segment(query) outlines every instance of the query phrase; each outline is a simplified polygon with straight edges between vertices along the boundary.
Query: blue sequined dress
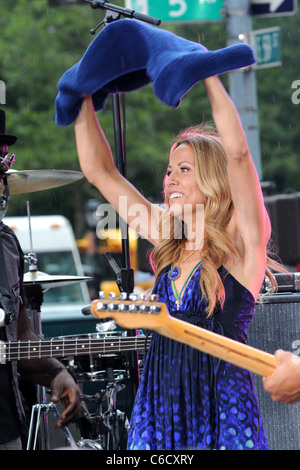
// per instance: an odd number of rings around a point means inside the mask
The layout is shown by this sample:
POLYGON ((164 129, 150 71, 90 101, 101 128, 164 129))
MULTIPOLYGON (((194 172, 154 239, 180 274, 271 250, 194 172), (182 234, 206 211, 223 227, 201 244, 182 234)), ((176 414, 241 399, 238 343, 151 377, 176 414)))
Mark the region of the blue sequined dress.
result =
MULTIPOLYGON (((173 450, 192 449, 247 450, 267 450, 268 446, 259 409, 256 391, 252 373, 220 360, 181 343, 174 341, 155 332, 145 360, 143 375, 138 389, 131 417, 131 422, 127 445, 128 450, 173 450)), ((209 319, 205 312, 205 302, 201 300, 201 290, 199 280, 202 266, 199 266, 184 291, 179 311, 176 310, 175 298, 166 269, 159 278, 154 291, 159 297, 159 301, 165 302, 171 315, 209 330, 242 342, 246 341, 248 326, 253 316, 255 303, 253 295, 222 267, 218 270, 225 288, 226 297, 223 312, 218 307, 209 319)))

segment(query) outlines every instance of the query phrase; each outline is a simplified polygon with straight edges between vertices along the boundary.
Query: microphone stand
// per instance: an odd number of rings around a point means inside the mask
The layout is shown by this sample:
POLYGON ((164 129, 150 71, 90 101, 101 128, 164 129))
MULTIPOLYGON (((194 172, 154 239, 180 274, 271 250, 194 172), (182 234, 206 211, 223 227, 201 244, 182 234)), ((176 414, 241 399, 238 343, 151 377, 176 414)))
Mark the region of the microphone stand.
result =
MULTIPOLYGON (((125 8, 115 5, 103 0, 82 0, 86 3, 89 3, 93 9, 101 9, 106 10, 106 14, 103 20, 95 28, 90 30, 90 34, 94 34, 99 27, 120 19, 121 15, 127 18, 139 20, 156 26, 160 25, 161 20, 135 11, 131 9, 125 8)), ((128 227, 124 220, 120 218, 119 225, 120 225, 122 244, 122 262, 123 266, 119 271, 118 280, 119 291, 126 293, 128 297, 133 292, 134 286, 134 275, 132 267, 131 269, 130 250, 128 232, 128 227)), ((122 118, 120 94, 112 94, 113 115, 116 158, 116 165, 120 173, 126 177, 126 169, 125 134, 122 128, 122 118)), ((138 360, 137 353, 133 352, 129 353, 129 368, 131 388, 131 397, 133 405, 139 382, 138 371, 138 360)), ((124 94, 123 97, 123 120, 125 128, 125 115, 124 94)), ((132 329, 127 331, 128 336, 135 336, 136 332, 132 329)))
POLYGON ((100 25, 119 19, 121 15, 127 18, 140 20, 141 21, 158 26, 161 24, 161 20, 142 13, 136 12, 135 10, 121 7, 110 3, 104 0, 81 0, 90 4, 92 9, 100 9, 107 10, 106 16, 105 19, 94 29, 90 31, 93 35, 100 25), (110 12, 117 14, 117 17, 113 15, 107 15, 110 12))

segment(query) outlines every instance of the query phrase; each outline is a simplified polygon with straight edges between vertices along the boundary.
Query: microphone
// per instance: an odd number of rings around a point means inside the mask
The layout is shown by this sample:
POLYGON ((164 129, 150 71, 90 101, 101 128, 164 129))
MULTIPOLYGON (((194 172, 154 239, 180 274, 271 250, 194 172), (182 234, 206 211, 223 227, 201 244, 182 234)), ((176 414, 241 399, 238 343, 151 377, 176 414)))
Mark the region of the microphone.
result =
POLYGON ((92 9, 105 9, 122 15, 128 18, 133 18, 157 26, 161 25, 161 20, 157 18, 141 13, 134 11, 136 10, 121 7, 108 2, 104 0, 83 0, 90 4, 92 9))

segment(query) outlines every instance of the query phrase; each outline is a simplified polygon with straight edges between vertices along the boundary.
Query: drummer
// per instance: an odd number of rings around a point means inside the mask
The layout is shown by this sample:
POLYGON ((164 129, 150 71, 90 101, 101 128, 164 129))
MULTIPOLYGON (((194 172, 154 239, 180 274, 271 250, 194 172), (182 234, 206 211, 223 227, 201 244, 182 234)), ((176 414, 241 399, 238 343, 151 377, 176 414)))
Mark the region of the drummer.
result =
MULTIPOLYGON (((25 379, 49 388, 51 392, 51 401, 55 403, 61 400, 65 408, 55 427, 65 426, 75 418, 79 409, 80 401, 80 392, 72 377, 60 362, 51 358, 43 359, 12 361, 6 364, 2 346, 0 352, 0 450, 21 450, 27 433, 25 415, 18 383, 18 372, 25 379)), ((0 207, 0 255, 1 271, 6 276, 0 275, 0 341, 31 340, 40 338, 32 331, 26 312, 26 300, 23 289, 23 279, 24 257, 17 239, 12 230, 7 227, 2 221, 8 206, 9 196, 5 179, 5 173, 12 165, 15 156, 8 158, 8 147, 16 142, 17 136, 6 134, 5 117, 5 112, 0 109, 0 180, 1 184, 0 207), (8 286, 5 284, 7 278, 8 286)))

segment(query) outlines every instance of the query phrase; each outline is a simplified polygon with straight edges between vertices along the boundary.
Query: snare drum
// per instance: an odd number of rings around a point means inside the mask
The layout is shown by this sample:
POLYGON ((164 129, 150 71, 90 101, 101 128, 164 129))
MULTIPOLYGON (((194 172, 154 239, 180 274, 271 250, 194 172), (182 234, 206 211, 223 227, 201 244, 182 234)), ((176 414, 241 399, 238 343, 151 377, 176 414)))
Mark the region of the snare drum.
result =
POLYGON ((115 382, 124 381, 126 377, 126 367, 125 352, 122 353, 122 339, 125 333, 119 332, 107 332, 103 333, 93 333, 82 335, 60 337, 64 344, 64 350, 68 354, 64 354, 61 361, 70 371, 78 382, 111 381, 113 372, 115 382))

